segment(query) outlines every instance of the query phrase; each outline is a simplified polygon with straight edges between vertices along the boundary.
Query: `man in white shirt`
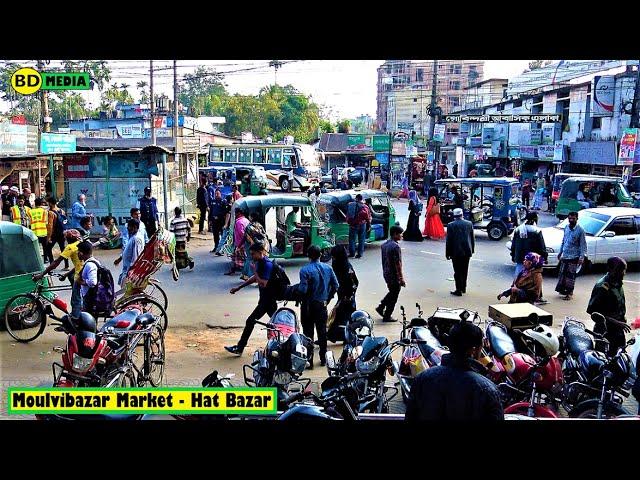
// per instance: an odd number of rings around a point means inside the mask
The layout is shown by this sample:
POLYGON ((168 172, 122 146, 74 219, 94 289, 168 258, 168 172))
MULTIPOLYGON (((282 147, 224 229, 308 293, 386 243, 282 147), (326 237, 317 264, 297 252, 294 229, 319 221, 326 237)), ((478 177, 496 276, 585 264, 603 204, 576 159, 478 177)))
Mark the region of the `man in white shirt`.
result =
POLYGON ((79 280, 81 291, 81 297, 84 299, 89 289, 96 286, 98 281, 97 276, 99 262, 93 255, 93 247, 90 241, 83 241, 78 244, 78 258, 84 262, 83 268, 80 274, 79 280))

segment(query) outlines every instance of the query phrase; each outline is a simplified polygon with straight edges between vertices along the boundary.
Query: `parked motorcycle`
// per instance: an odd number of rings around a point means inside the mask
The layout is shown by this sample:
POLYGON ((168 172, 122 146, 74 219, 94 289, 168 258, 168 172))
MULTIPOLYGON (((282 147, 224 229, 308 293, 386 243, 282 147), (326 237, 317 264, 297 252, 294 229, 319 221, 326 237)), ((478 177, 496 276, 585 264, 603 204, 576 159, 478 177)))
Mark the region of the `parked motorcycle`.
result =
POLYGON ((448 341, 449 333, 452 327, 462 321, 470 321, 477 324, 481 323, 481 316, 476 312, 462 308, 450 308, 438 307, 432 315, 427 320, 427 325, 429 330, 442 346, 448 347, 448 341))
POLYGON ((549 327, 542 325, 521 332, 510 332, 519 337, 519 341, 526 353, 517 351, 516 344, 505 326, 498 322, 488 322, 485 335, 485 350, 487 354, 481 360, 489 372, 488 376, 497 384, 505 409, 505 413, 526 415, 536 417, 556 418, 558 407, 557 399, 562 389, 563 381, 561 365, 556 355, 559 350, 559 340, 549 327))
POLYGON ((260 349, 255 352, 251 364, 243 366, 244 381, 248 386, 267 387, 278 387, 278 402, 281 406, 292 391, 292 387, 297 386, 297 390, 304 390, 310 383, 310 379, 300 378, 307 366, 308 352, 314 348, 311 340, 300 332, 300 327, 296 313, 291 308, 281 307, 274 314, 268 323, 256 322, 267 329, 267 344, 264 349, 260 349))
POLYGON ((370 316, 366 311, 359 310, 352 313, 345 327, 345 338, 342 352, 338 361, 331 366, 327 363, 327 369, 329 376, 336 376, 340 377, 356 371, 356 360, 362 352, 364 340, 373 335, 373 323, 370 316))
POLYGON ((403 399, 406 403, 414 378, 421 372, 436 365, 440 365, 442 356, 448 352, 446 348, 442 346, 438 340, 431 332, 427 326, 427 322, 423 317, 423 312, 420 305, 416 302, 416 307, 418 310, 418 316, 411 319, 408 323, 404 306, 400 307, 402 315, 402 328, 400 340, 403 342, 402 351, 402 356, 397 377, 398 378, 403 399))
MULTIPOLYGON (((632 375, 632 360, 623 347, 612 356, 607 356, 608 342, 604 336, 587 329, 583 323, 572 318, 566 318, 563 327, 562 357, 563 361, 563 369, 567 382, 563 391, 563 405, 572 418, 609 418, 630 414, 622 405, 624 399, 630 395, 629 390, 633 382, 632 375)), ((606 324, 604 317, 598 313, 592 313, 592 320, 606 324)), ((634 345, 637 339, 633 338, 627 342, 627 346, 634 345)))

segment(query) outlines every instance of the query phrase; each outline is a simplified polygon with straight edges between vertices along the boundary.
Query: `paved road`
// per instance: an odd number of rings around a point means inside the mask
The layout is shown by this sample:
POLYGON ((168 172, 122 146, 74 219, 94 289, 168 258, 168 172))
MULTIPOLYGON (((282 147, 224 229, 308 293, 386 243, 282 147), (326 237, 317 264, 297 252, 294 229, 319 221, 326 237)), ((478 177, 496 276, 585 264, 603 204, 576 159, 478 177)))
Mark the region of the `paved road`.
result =
MULTIPOLYGON (((209 252, 213 242, 212 237, 196 236, 189 246, 196 263, 194 271, 182 270, 178 283, 173 281, 169 269, 163 268, 158 275, 169 295, 169 330, 167 334, 167 367, 166 376, 168 384, 196 384, 213 369, 237 374, 236 383, 242 383, 242 365, 250 361, 250 353, 264 345, 265 333, 256 329, 243 357, 239 359, 224 352, 223 345, 236 343, 247 316, 255 306, 258 293, 256 287, 249 287, 232 296, 228 292, 231 287, 238 284, 238 277, 223 276, 229 264, 227 257, 215 257, 209 252)), ((513 269, 505 246, 506 240, 493 242, 482 232, 477 232, 477 250, 470 264, 468 294, 461 298, 451 296, 449 292, 453 287, 451 263, 444 258, 444 241, 402 242, 402 248, 407 288, 402 290, 399 301, 413 315, 415 303, 419 301, 427 316, 438 307, 465 307, 479 312, 485 318, 489 305, 497 303, 495 296, 511 284, 513 269)), ((64 337, 48 326, 45 335, 28 345, 15 344, 6 333, 0 331, 0 376, 3 382, 20 382, 33 385, 51 380, 51 362, 60 356, 52 351, 53 346, 62 344, 64 337)), ((593 272, 578 278, 575 296, 571 302, 562 301, 554 291, 556 279, 553 270, 544 275, 544 293, 550 303, 542 308, 554 314, 554 327, 560 326, 566 314, 587 320, 585 311, 592 286, 603 273, 602 268, 595 268, 593 272)), ((374 319, 379 319, 373 310, 386 291, 381 273, 380 244, 368 246, 363 259, 354 259, 353 264, 361 282, 357 297, 358 307, 373 312, 374 319)), ((628 318, 632 320, 640 315, 640 273, 637 266, 632 266, 625 280, 628 318)), ((375 323, 376 334, 398 339, 400 324, 375 323)), ((283 261, 292 282, 297 282, 299 268, 305 264, 305 259, 283 261)), ((407 202, 400 200, 394 202, 402 226, 407 223, 407 202)), ((98 258, 111 265, 116 253, 99 251, 98 258)), ((317 368, 308 373, 315 381, 325 378, 323 369, 317 368)), ((542 213, 541 227, 555 224, 554 217, 542 213)), ((336 354, 341 346, 335 345, 336 354)))

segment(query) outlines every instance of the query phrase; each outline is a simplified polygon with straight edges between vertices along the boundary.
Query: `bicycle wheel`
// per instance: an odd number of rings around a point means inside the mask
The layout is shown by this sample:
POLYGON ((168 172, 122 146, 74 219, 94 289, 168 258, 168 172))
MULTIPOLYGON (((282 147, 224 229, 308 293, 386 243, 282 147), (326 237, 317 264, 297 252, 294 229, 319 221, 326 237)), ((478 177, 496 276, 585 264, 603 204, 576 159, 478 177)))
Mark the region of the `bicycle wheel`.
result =
POLYGON ((150 313, 159 320, 159 323, 162 327, 163 331, 166 331, 168 324, 168 317, 164 308, 159 302, 145 295, 138 295, 125 300, 122 304, 118 306, 118 310, 122 311, 130 307, 137 307, 145 313, 150 313))
POLYGON ((11 298, 7 303, 5 307, 5 327, 12 338, 19 342, 24 343, 30 342, 42 334, 46 326, 46 313, 42 304, 38 298, 29 294, 20 294, 11 298))
POLYGON ((143 292, 147 296, 155 300, 162 305, 165 310, 168 308, 168 298, 165 291, 159 284, 150 282, 143 292))
POLYGON ((150 333, 140 340, 133 348, 131 355, 132 366, 137 375, 137 385, 141 387, 145 386, 147 382, 154 387, 159 387, 162 383, 164 376, 165 357, 164 338, 164 333, 159 325, 154 325, 150 333))

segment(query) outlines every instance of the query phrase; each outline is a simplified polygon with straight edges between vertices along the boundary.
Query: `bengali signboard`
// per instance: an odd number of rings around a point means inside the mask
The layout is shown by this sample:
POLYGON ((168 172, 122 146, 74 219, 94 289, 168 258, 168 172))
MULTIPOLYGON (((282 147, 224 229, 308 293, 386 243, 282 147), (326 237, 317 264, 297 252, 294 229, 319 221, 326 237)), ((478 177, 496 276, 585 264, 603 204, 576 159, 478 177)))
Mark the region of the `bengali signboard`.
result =
POLYGON ((47 154, 58 153, 71 153, 76 151, 76 139, 75 135, 55 133, 43 133, 41 135, 40 149, 41 153, 47 154))
POLYGON ((542 134, 542 129, 540 128, 531 128, 530 131, 530 145, 539 145, 541 144, 542 134))
POLYGON ((620 146, 618 158, 618 165, 633 165, 637 144, 639 128, 629 128, 624 130, 623 135, 620 141, 620 146))
POLYGON ((562 114, 547 114, 542 113, 538 114, 492 114, 470 115, 459 115, 453 114, 444 116, 444 122, 449 123, 459 123, 463 122, 476 123, 498 123, 502 122, 515 123, 558 123, 562 122, 562 114))
POLYGON ((373 150, 376 152, 388 152, 390 147, 390 135, 374 135, 372 142, 373 150))
POLYGON ((445 124, 439 123, 435 125, 434 126, 433 141, 443 143, 445 138, 445 134, 446 128, 445 124))
POLYGON ((555 149, 554 145, 539 145, 537 148, 537 155, 540 160, 553 160, 554 158, 554 153, 555 149))
POLYGON ((28 130, 26 125, 14 124, 7 122, 0 122, 0 154, 27 154, 27 138, 28 130))
POLYGON ((565 150, 564 145, 562 141, 556 141, 554 144, 553 162, 557 164, 561 164, 564 160, 565 155, 564 154, 565 150))
POLYGON ((551 125, 547 124, 542 126, 542 145, 553 145, 555 140, 555 125, 551 124, 551 125))
POLYGON ((575 163, 589 164, 616 165, 617 156, 616 147, 616 142, 612 141, 594 141, 592 142, 574 142, 570 144, 570 162, 575 163))

